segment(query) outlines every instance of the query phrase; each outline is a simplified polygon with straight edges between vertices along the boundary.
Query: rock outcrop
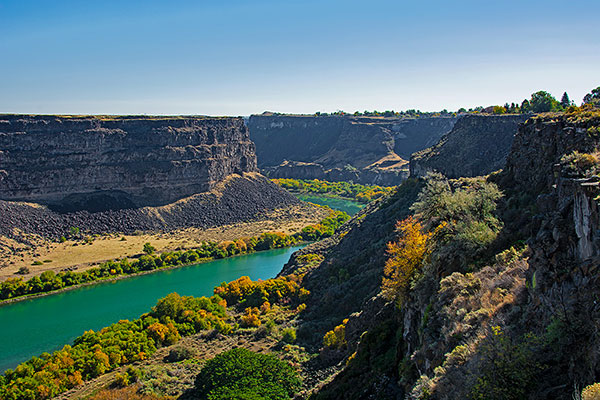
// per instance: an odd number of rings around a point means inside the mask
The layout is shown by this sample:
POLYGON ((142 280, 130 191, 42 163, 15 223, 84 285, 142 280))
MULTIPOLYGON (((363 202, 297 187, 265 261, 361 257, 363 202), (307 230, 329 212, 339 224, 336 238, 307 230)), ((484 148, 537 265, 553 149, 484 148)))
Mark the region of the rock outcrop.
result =
POLYGON ((439 172, 450 178, 469 177, 485 175, 497 170, 503 168, 519 124, 526 120, 528 116, 520 115, 464 115, 457 122, 451 131, 442 137, 438 143, 433 146, 415 153, 410 157, 410 176, 423 177, 429 172, 439 172))
POLYGON ((342 232, 327 240, 310 245, 294 255, 282 274, 305 273, 303 285, 311 291, 298 327, 298 340, 303 344, 318 346, 325 332, 335 327, 344 331, 344 347, 320 351, 318 360, 330 369, 319 369, 321 385, 315 385, 313 398, 320 399, 351 398, 400 398, 415 399, 512 398, 549 399, 577 397, 573 392, 598 381, 600 362, 598 327, 600 323, 600 222, 598 200, 600 193, 600 111, 542 115, 532 118, 520 126, 503 171, 485 178, 464 178, 454 182, 463 185, 494 181, 504 194, 497 211, 504 228, 483 254, 463 270, 450 273, 443 268, 456 250, 468 259, 470 248, 459 249, 445 238, 435 242, 445 257, 433 254, 410 284, 410 290, 401 303, 385 302, 381 295, 380 284, 386 257, 386 244, 394 239, 394 221, 405 218, 422 185, 421 181, 410 179, 386 200, 368 206, 341 228, 342 232))
POLYGON ((129 234, 146 231, 157 232, 166 232, 193 227, 200 229, 252 221, 267 217, 272 211, 285 209, 302 203, 297 198, 257 173, 244 173, 243 175, 233 174, 215 186, 211 191, 193 195, 163 206, 119 209, 91 212, 84 210, 66 213, 56 212, 43 205, 18 202, 0 201, 0 235, 22 242, 28 242, 28 236, 32 234, 51 239, 67 236, 71 227, 79 227, 84 234, 122 233, 129 234))
POLYGON ((25 201, 47 204, 62 211, 85 209, 93 211, 163 205, 194 194, 208 191, 232 173, 257 172, 255 152, 242 118, 175 117, 57 116, 0 115, 0 200, 25 201))
POLYGON ((412 153, 436 143, 443 134, 451 130, 457 117, 405 118, 388 118, 380 117, 336 116, 273 115, 273 114, 252 115, 248 122, 251 139, 256 143, 258 163, 260 168, 271 177, 301 178, 306 179, 349 180, 369 184, 394 185, 403 181, 408 175, 408 159, 412 153))

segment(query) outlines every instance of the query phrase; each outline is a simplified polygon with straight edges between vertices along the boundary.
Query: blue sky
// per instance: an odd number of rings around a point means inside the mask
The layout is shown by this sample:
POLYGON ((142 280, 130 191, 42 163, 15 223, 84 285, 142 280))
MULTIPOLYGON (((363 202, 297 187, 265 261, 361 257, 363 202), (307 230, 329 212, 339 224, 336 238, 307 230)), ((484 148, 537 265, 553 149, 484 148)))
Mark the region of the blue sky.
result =
POLYGON ((55 1, 0 0, 0 112, 84 114, 175 114, 246 115, 267 110, 294 113, 417 108, 428 111, 520 101, 536 90, 547 90, 559 98, 565 90, 577 102, 594 87, 600 86, 600 41, 597 30, 600 1, 508 1, 496 2, 470 1, 345 1, 282 0, 186 1, 55 1))

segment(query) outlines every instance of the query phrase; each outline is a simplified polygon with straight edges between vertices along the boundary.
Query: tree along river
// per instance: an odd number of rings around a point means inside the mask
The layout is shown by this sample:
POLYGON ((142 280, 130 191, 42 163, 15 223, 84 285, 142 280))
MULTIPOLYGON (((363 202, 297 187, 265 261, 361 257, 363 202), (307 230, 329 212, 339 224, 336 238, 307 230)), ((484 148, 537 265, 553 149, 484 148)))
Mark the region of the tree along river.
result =
POLYGON ((338 198, 315 194, 295 194, 300 200, 317 204, 321 205, 328 206, 333 209, 343 211, 347 213, 352 216, 361 210, 365 205, 353 200, 342 198, 338 198))
POLYGON ((60 349, 63 345, 72 343, 73 339, 90 329, 96 330, 122 319, 134 319, 146 312, 161 298, 174 291, 181 295, 208 296, 212 295, 213 287, 225 281, 231 281, 243 276, 249 276, 252 280, 272 278, 281 271, 283 265, 288 261, 291 254, 304 246, 295 246, 288 248, 265 251, 242 256, 238 256, 175 269, 156 272, 115 281, 95 284, 51 295, 0 306, 0 373, 36 355, 60 349))

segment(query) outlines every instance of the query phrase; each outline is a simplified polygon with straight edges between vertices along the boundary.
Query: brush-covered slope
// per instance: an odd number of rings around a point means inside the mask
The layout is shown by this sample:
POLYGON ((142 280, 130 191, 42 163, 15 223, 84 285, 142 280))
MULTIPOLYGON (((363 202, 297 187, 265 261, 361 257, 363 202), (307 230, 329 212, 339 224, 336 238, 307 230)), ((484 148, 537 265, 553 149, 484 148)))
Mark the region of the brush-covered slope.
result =
POLYGON ((425 182, 407 181, 392 197, 357 214, 335 237, 308 247, 297 253, 283 273, 304 273, 303 286, 312 291, 297 332, 304 344, 321 347, 318 357, 308 367, 320 368, 311 399, 407 398, 412 399, 538 399, 570 398, 579 389, 600 380, 599 324, 600 250, 597 231, 600 227, 598 208, 600 157, 595 151, 600 143, 600 113, 594 110, 537 116, 519 128, 504 172, 489 177, 452 180, 434 174, 425 182), (405 222, 394 227, 397 219, 405 222), (411 212, 415 218, 405 220, 411 212))

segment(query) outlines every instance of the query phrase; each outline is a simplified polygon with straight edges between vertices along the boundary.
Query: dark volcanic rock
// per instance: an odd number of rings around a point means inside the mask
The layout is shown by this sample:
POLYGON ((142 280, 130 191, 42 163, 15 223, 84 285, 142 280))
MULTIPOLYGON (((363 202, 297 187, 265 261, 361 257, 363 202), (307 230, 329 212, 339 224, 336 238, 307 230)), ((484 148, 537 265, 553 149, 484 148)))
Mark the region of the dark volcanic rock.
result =
POLYGON ((252 140, 256 143, 259 166, 270 176, 308 179, 351 180, 356 182, 395 185, 407 178, 407 160, 413 152, 420 150, 437 142, 442 135, 450 130, 456 121, 456 117, 408 118, 396 118, 345 116, 314 116, 261 114, 251 116, 248 123, 252 140))
POLYGON ((84 209, 93 211, 163 205, 196 193, 206 192, 232 173, 257 172, 254 148, 242 119, 235 118, 182 117, 50 116, 0 115, 0 200, 28 201, 51 205, 63 212, 84 209))
POLYGON ((69 232, 70 227, 79 227, 82 233, 91 234, 111 233, 118 232, 130 234, 139 231, 170 231, 175 229, 192 227, 203 228, 256 220, 263 217, 271 211, 300 203, 298 199, 257 173, 247 173, 243 176, 233 175, 209 192, 194 195, 165 206, 114 210, 95 212, 81 211, 66 213, 57 213, 45 206, 0 200, 0 235, 23 241, 26 234, 38 234, 47 238, 55 239, 69 232))
POLYGON ((460 118, 454 127, 448 134, 444 135, 436 145, 413 154, 410 160, 410 176, 422 177, 431 171, 440 172, 450 178, 469 177, 485 175, 502 168, 510 151, 513 140, 520 123, 524 122, 528 117, 524 115, 465 115, 460 118))

